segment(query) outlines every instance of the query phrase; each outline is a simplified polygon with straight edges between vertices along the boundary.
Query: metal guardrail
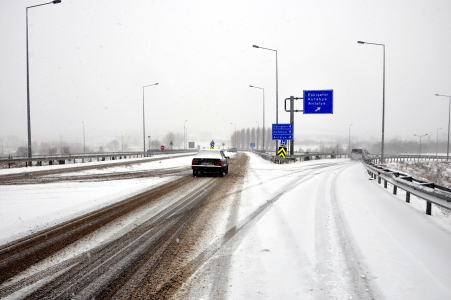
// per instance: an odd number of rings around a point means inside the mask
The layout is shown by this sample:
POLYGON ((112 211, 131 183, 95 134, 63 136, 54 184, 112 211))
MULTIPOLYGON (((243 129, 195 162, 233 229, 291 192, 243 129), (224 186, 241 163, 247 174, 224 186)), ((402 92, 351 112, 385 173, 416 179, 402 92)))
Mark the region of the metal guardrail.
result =
POLYGON ((282 158, 276 155, 273 151, 269 152, 264 152, 260 150, 253 150, 250 151, 258 155, 267 160, 274 162, 281 163, 285 163, 294 162, 298 160, 300 161, 304 161, 320 159, 331 158, 343 158, 349 157, 348 154, 343 153, 325 152, 312 152, 298 153, 294 155, 289 155, 285 158, 282 158))
MULTIPOLYGON (((448 156, 424 155, 417 155, 419 154, 414 155, 410 154, 411 155, 405 154, 385 154, 384 157, 384 161, 387 162, 411 161, 428 160, 446 160, 448 156)), ((380 155, 374 154, 368 154, 366 158, 366 159, 371 161, 373 163, 380 163, 380 155)))
POLYGON ((383 179, 384 181, 384 188, 387 188, 387 183, 393 184, 393 194, 397 195, 397 189, 400 188, 406 192, 406 202, 410 204, 410 194, 414 195, 426 201, 426 214, 431 215, 432 209, 432 203, 438 206, 451 210, 451 189, 434 184, 436 183, 421 181, 423 180, 416 179, 411 176, 375 165, 368 160, 362 162, 373 180, 377 178, 379 185, 383 179))
POLYGON ((165 151, 155 150, 143 152, 144 151, 132 152, 108 152, 100 153, 78 154, 63 155, 43 156, 35 156, 31 158, 22 157, 12 158, 0 159, 0 164, 8 164, 8 168, 12 164, 16 164, 25 163, 25 167, 30 166, 35 162, 38 166, 42 165, 42 162, 46 162, 51 166, 55 161, 60 164, 64 164, 68 161, 77 160, 85 160, 100 159, 103 161, 107 159, 112 160, 120 159, 130 157, 128 158, 141 157, 148 157, 156 155, 171 154, 184 153, 197 152, 197 150, 163 150, 165 151))

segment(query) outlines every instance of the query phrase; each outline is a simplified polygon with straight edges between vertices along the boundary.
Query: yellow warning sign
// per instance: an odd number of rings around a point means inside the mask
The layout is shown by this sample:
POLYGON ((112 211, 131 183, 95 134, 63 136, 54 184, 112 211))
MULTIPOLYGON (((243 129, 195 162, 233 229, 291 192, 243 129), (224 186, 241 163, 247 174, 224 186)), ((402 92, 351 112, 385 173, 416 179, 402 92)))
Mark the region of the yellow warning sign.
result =
POLYGON ((285 147, 279 147, 278 152, 277 150, 277 155, 283 158, 286 158, 287 150, 285 147))
POLYGON ((211 148, 209 149, 214 149, 214 145, 209 147, 211 148))

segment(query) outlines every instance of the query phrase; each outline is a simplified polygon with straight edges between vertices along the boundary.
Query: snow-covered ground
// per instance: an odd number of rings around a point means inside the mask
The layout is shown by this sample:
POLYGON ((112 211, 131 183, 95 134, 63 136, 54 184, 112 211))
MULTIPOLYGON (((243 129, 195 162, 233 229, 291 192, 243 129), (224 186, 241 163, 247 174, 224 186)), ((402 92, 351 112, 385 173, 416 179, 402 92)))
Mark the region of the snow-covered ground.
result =
MULTIPOLYGON (((98 182, 68 182, 52 183, 41 185, 0 186, 0 245, 2 245, 32 233, 84 214, 112 203, 117 202, 166 182, 173 178, 163 177, 153 177, 149 178, 98 182)), ((101 174, 107 172, 109 173, 164 169, 191 165, 192 156, 179 157, 176 154, 174 158, 154 161, 138 164, 143 159, 136 159, 137 165, 125 166, 114 166, 107 169, 94 169, 77 172, 65 173, 65 175, 101 174)), ((77 167, 87 165, 103 165, 111 162, 94 162, 82 164, 60 165, 26 168, 6 169, 0 170, 0 174, 9 174, 34 171, 77 167)), ((164 158, 169 156, 158 156, 158 158, 164 158)))
POLYGON ((392 170, 398 171, 403 173, 407 173, 415 178, 425 181, 433 182, 438 185, 449 188, 451 188, 451 164, 445 161, 434 161, 429 160, 425 161, 409 161, 393 162, 387 163, 387 167, 392 170))
MULTIPOLYGON (((250 152, 250 167, 245 176, 236 212, 236 234, 211 257, 184 286, 184 296, 194 299, 208 299, 220 294, 220 298, 239 299, 451 299, 451 258, 451 223, 447 215, 434 208, 432 217, 425 214, 423 201, 412 197, 410 204, 405 203, 401 192, 396 197, 368 177, 362 164, 343 159, 329 159, 282 165, 275 165, 250 152)), ((150 178, 92 183, 86 182, 55 183, 40 185, 0 186, 0 244, 85 212, 124 198, 162 183, 165 178, 150 178)), ((144 163, 146 168, 187 166, 191 163, 191 157, 182 157, 168 160, 144 163)))

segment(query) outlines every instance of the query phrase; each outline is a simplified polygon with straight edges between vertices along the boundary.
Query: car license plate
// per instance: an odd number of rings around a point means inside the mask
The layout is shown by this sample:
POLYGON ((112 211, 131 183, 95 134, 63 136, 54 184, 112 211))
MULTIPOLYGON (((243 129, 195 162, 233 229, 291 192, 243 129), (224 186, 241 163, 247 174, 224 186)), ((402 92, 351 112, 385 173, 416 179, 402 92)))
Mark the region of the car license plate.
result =
POLYGON ((202 165, 211 165, 214 163, 210 162, 202 162, 202 165))

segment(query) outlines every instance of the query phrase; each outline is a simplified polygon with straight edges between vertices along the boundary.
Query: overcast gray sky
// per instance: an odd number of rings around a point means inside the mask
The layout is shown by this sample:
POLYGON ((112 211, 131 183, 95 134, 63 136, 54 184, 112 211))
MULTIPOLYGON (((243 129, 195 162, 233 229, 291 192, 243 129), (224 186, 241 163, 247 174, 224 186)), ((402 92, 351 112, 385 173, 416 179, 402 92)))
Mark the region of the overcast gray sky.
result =
MULTIPOLYGON (((415 1, 385 0, 371 1, 354 0, 336 1, 226 1, 63 0, 60 4, 29 8, 29 41, 32 139, 82 138, 82 121, 84 121, 87 139, 95 139, 98 135, 116 137, 122 132, 142 134, 143 86, 156 83, 160 85, 145 88, 146 136, 161 137, 169 131, 182 133, 185 119, 191 141, 198 133, 209 133, 212 139, 229 139, 237 123, 237 129, 262 126, 262 91, 248 86, 253 85, 265 88, 266 114, 266 127, 275 122, 276 95, 275 52, 253 48, 252 44, 278 50, 279 94, 279 123, 289 123, 289 114, 283 111, 284 99, 292 95, 302 97, 303 90, 334 89, 334 115, 295 115, 295 137, 327 136, 347 136, 350 123, 352 135, 364 139, 380 139, 382 112, 382 77, 383 47, 357 44, 357 40, 386 44, 386 139, 397 137, 404 139, 426 133, 435 137, 438 127, 441 139, 446 139, 448 120, 448 98, 433 96, 437 93, 451 95, 451 2, 447 0, 415 1)), ((0 138, 15 134, 27 141, 26 92, 26 7, 46 2, 31 0, 0 0, 0 138)), ((297 103, 297 109, 302 109, 302 103, 297 103)))

